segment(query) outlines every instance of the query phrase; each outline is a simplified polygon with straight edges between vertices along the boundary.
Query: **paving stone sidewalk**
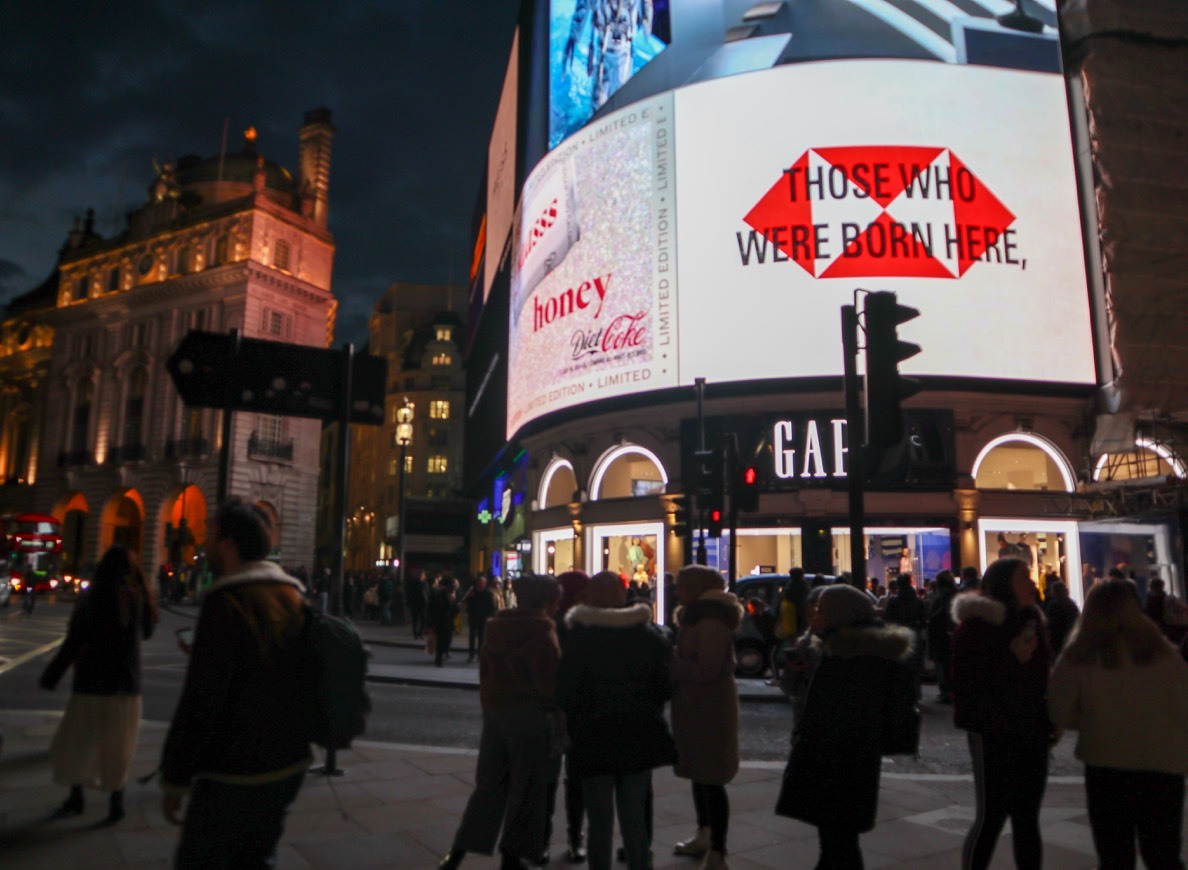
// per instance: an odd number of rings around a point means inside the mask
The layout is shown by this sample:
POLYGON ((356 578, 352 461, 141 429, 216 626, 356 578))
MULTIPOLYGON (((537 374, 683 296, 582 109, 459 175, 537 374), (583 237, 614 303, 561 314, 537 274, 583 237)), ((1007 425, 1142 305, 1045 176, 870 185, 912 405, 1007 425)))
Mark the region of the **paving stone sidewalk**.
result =
MULTIPOLYGON (((475 756, 473 751, 364 742, 338 757, 346 775, 332 780, 309 777, 289 818, 279 854, 280 868, 432 868, 448 848, 473 783, 475 756)), ((98 827, 106 811, 106 795, 88 791, 87 813, 76 819, 50 821, 48 815, 66 793, 52 783, 47 749, 60 714, 0 710, 0 729, 5 741, 0 756, 0 864, 5 870, 168 866, 178 832, 162 819, 157 785, 128 782, 127 817, 117 827, 98 827)), ((889 772, 883 777, 878 826, 861 840, 867 866, 944 870, 960 867, 960 845, 973 813, 973 782, 962 776, 904 776, 889 772)), ((772 814, 781 775, 780 764, 747 763, 729 789, 731 802, 730 859, 731 868, 809 868, 816 863, 815 829, 772 814)), ((1087 870, 1095 865, 1081 782, 1070 779, 1050 782, 1044 804, 1045 867, 1054 870, 1087 870)), ((692 832, 692 807, 688 784, 662 769, 654 775, 656 867, 695 870, 697 863, 670 855, 670 844, 692 832)), ((143 776, 154 769, 165 734, 164 723, 144 723, 133 776, 143 776)), ((564 867, 562 809, 558 808, 552 867, 564 867)), ((1012 868, 1009 831, 1000 843, 993 868, 1012 868)), ((496 860, 476 855, 462 866, 496 868, 496 860)))

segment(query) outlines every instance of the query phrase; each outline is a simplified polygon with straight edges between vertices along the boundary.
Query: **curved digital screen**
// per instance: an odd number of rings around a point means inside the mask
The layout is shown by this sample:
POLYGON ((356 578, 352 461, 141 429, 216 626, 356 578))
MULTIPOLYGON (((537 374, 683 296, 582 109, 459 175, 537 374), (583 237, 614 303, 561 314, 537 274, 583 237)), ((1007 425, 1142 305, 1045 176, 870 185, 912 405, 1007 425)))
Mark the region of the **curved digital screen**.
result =
POLYGON ((524 186, 513 254, 509 324, 508 437, 534 418, 584 402, 693 383, 842 374, 839 308, 854 301, 855 289, 890 290, 922 313, 900 331, 924 350, 901 368, 916 374, 1090 384, 1096 379, 1080 221, 1063 78, 1049 73, 913 60, 845 60, 793 64, 704 82, 658 95, 598 119, 569 138, 537 165, 524 186))

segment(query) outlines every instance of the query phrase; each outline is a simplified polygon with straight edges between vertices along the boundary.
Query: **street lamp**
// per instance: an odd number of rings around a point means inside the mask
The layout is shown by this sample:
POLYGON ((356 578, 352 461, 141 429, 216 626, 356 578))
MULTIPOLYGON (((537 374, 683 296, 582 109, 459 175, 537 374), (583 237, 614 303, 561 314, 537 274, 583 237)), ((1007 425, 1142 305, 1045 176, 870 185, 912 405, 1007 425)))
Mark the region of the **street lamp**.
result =
POLYGON ((398 564, 399 571, 398 575, 399 585, 395 593, 402 595, 405 587, 406 571, 405 564, 406 542, 406 518, 405 511, 407 470, 406 465, 407 452, 413 437, 414 406, 405 396, 402 406, 396 410, 396 441, 400 449, 400 470, 398 516, 399 547, 398 564))

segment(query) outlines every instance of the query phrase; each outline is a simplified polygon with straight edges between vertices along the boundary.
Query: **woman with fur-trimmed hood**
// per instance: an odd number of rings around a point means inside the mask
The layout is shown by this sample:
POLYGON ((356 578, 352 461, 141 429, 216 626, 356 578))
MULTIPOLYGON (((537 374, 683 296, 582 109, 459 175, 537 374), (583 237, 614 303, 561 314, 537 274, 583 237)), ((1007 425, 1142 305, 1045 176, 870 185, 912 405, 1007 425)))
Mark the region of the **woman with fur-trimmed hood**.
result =
POLYGON ((915 641, 913 630, 881 623, 868 596, 849 584, 835 584, 822 589, 810 626, 815 636, 812 642, 820 660, 808 689, 803 714, 795 725, 790 756, 775 813, 817 826, 821 853, 817 867, 859 870, 863 866, 858 836, 874 827, 877 810, 883 739, 888 712, 896 698, 914 697, 914 675, 910 665, 915 641))
POLYGON ((1038 818, 1047 780, 1049 747, 1059 735, 1048 714, 1047 695, 1051 653, 1044 616, 1036 604, 1037 592, 1026 561, 1010 557, 997 560, 987 568, 978 592, 958 595, 951 606, 954 619, 952 674, 955 726, 967 731, 977 797, 976 818, 963 847, 962 870, 987 868, 1007 818, 1011 819, 1014 859, 1018 868, 1040 868, 1043 850, 1038 818))
POLYGON ((691 780, 698 827, 695 837, 674 846, 675 855, 705 856, 702 867, 711 870, 724 869, 729 808, 725 787, 735 776, 739 765, 738 732, 739 707, 735 671, 734 633, 742 622, 743 609, 736 596, 725 591, 722 575, 706 566, 688 565, 677 574, 676 591, 680 606, 673 615, 678 628, 672 671, 674 685, 672 721, 677 750, 676 776, 691 780))
POLYGON ((627 865, 632 870, 648 868, 651 845, 648 804, 653 768, 671 764, 675 755, 663 708, 672 694, 670 671, 671 647, 651 621, 651 604, 644 602, 626 605, 626 592, 616 572, 603 571, 590 579, 584 603, 575 605, 566 615, 567 630, 557 680, 557 705, 570 715, 569 774, 579 779, 589 822, 588 855, 590 867, 609 870, 613 862, 613 828, 617 803, 627 865))

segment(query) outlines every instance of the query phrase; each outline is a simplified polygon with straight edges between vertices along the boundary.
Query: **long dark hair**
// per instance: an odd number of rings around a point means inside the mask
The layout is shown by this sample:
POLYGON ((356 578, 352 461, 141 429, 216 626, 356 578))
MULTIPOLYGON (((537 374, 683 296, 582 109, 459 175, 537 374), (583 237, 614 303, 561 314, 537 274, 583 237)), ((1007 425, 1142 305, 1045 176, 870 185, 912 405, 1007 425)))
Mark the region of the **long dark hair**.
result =
POLYGON ((1020 608, 1020 603, 1017 599, 1013 587, 1013 577, 1020 565, 1026 569, 1028 564, 1021 559, 1010 557, 996 560, 988 566, 980 584, 982 594, 1007 606, 1008 613, 1016 613, 1020 608))

